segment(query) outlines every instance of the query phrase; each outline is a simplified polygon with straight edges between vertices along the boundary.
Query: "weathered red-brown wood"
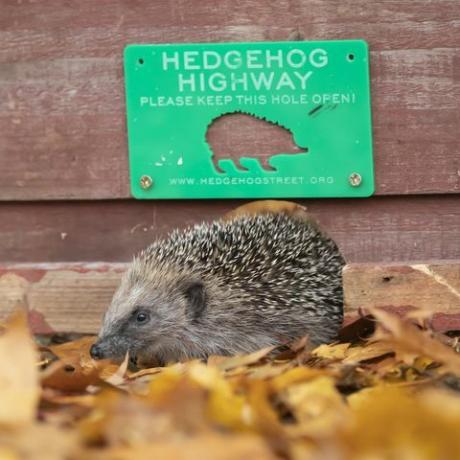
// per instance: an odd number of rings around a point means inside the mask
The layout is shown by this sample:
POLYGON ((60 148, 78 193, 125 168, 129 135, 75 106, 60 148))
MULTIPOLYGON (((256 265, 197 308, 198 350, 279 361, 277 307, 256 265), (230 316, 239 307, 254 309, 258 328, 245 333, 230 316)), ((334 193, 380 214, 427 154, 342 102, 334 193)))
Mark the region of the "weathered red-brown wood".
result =
MULTIPOLYGON (((164 201, 160 202, 126 201, 74 202, 71 206, 64 202, 30 203, 0 203, 0 261, 30 262, 63 261, 129 261, 133 254, 172 229, 219 217, 244 202, 242 201, 164 201)), ((300 200, 337 242, 349 262, 373 262, 432 259, 460 259, 460 204, 457 196, 417 196, 413 197, 378 197, 362 200, 300 200)))
POLYGON ((49 333, 55 331, 61 331, 85 333, 93 333, 97 332, 103 312, 107 307, 118 284, 122 273, 126 269, 126 265, 82 264, 63 264, 59 265, 45 264, 44 265, 12 266, 0 266, 0 319, 4 319, 11 313, 19 308, 25 308, 29 313, 34 331, 41 333, 49 333))
MULTIPOLYGON (((284 40, 297 36, 307 39, 365 38, 371 47, 371 65, 377 194, 455 193, 460 191, 459 111, 460 87, 460 11, 457 0, 430 2, 419 0, 377 1, 370 8, 368 0, 340 1, 317 0, 306 2, 253 0, 240 4, 227 0, 217 3, 207 0, 192 3, 168 1, 113 2, 84 0, 77 2, 58 0, 34 3, 0 0, 0 156, 0 200, 105 199, 129 197, 127 149, 126 145, 122 59, 122 50, 126 43, 239 41, 258 40, 284 40)), ((238 134, 230 133, 231 145, 238 144, 238 134)), ((228 134, 224 129, 218 137, 225 144, 228 134)))
POLYGON ((450 329, 460 329, 460 261, 442 261, 425 263, 391 264, 352 264, 345 267, 343 275, 345 310, 350 318, 355 317, 361 313, 372 308, 384 308, 411 315, 416 318, 422 319, 434 317, 436 328, 445 330, 450 329))
MULTIPOLYGON (((103 313, 109 304, 127 264, 56 264, 0 265, 0 321, 19 307, 27 309, 35 332, 46 333, 55 331, 67 332, 94 333, 98 330, 103 313)), ((354 320, 360 313, 360 309, 364 313, 370 308, 383 308, 406 314, 412 309, 418 309, 417 317, 433 317, 434 325, 438 330, 460 329, 460 260, 452 261, 417 263, 404 263, 387 265, 377 264, 359 264, 347 266, 344 270, 345 321, 354 320)))

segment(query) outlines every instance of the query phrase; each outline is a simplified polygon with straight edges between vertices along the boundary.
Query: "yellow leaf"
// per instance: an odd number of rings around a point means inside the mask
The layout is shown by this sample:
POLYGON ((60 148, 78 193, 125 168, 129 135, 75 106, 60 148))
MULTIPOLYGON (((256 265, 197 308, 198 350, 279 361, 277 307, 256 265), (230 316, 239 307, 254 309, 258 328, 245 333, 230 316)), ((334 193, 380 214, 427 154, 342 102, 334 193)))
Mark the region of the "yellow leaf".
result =
POLYGON ((297 367, 291 369, 280 375, 272 379, 270 383, 274 391, 278 392, 290 386, 317 378, 321 376, 330 375, 333 373, 323 369, 318 369, 307 367, 297 367))
POLYGON ((334 380, 330 377, 322 376, 308 382, 292 385, 286 388, 279 396, 284 403, 291 409, 299 426, 297 430, 309 436, 323 436, 332 434, 336 428, 343 420, 347 409, 340 394, 336 389, 334 380))
POLYGON ((258 436, 245 434, 232 436, 216 433, 206 433, 195 437, 179 437, 173 440, 164 439, 151 443, 140 443, 131 447, 120 447, 113 449, 105 449, 98 454, 94 452, 89 459, 93 460, 150 460, 154 459, 163 460, 279 460, 279 457, 274 455, 266 443, 258 436))
POLYGON ((434 460, 439 459, 460 459, 460 439, 458 435, 460 428, 460 399, 455 394, 434 390, 427 392, 414 393, 407 390, 387 385, 364 390, 354 394, 348 398, 351 409, 350 423, 343 427, 343 450, 344 458, 363 459, 373 458, 380 459, 394 458, 401 459, 434 460))
POLYGON ((85 456, 81 456, 77 437, 75 432, 58 428, 54 425, 41 423, 29 424, 13 430, 0 430, 0 460, 54 460, 71 459, 88 458, 85 456))
POLYGON ((6 330, 0 337, 0 424, 7 425, 19 425, 34 421, 39 397, 39 383, 36 363, 38 359, 33 341, 30 335, 25 314, 20 313, 13 316, 6 326, 6 330))
POLYGON ((0 460, 20 460, 20 457, 14 453, 14 452, 12 449, 0 447, 0 460))
POLYGON ((328 359, 343 359, 346 355, 346 353, 351 344, 345 343, 343 344, 329 345, 323 344, 319 346, 312 351, 312 355, 319 358, 328 359))
POLYGON ((367 344, 363 346, 352 347, 347 350, 345 358, 343 359, 343 363, 349 364, 353 364, 372 359, 388 354, 393 352, 392 348, 389 344, 380 342, 373 342, 367 344))
POLYGON ((263 358, 267 356, 275 347, 267 347, 250 354, 244 355, 240 355, 228 358, 221 361, 217 363, 217 367, 221 370, 227 370, 232 369, 238 367, 246 366, 257 363, 263 358))
POLYGON ((426 371, 427 367, 433 364, 433 360, 427 357, 423 356, 418 356, 414 361, 413 366, 418 372, 422 372, 426 371))
POLYGON ((206 413, 209 420, 227 428, 242 430, 248 427, 251 422, 251 411, 249 406, 245 402, 244 397, 235 394, 232 387, 228 381, 224 379, 221 373, 217 368, 204 365, 200 363, 193 363, 187 368, 187 373, 193 381, 209 391, 208 400, 206 406, 206 413))

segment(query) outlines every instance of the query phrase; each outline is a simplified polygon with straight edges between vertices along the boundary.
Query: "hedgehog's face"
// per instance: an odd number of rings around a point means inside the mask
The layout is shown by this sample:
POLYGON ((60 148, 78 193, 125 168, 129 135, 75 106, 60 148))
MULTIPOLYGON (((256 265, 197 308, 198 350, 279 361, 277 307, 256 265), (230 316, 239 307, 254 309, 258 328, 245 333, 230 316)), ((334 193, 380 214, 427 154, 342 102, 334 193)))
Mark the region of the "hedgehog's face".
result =
POLYGON ((92 357, 96 359, 105 359, 122 360, 128 352, 132 360, 141 360, 145 365, 172 359, 180 359, 186 337, 186 332, 189 327, 202 313, 205 307, 205 296, 203 284, 199 281, 184 277, 167 280, 142 279, 129 273, 124 278, 104 316, 103 323, 98 340, 91 350, 92 357))

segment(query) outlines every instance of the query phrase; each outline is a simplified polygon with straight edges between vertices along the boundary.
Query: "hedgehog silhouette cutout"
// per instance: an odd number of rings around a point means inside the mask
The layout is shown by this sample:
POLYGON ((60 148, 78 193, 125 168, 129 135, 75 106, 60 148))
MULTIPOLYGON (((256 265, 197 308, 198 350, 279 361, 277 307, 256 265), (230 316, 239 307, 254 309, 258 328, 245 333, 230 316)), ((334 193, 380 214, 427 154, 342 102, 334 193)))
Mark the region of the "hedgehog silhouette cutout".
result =
POLYGON ((219 173, 227 173, 232 165, 238 171, 245 171, 261 169, 266 172, 272 172, 277 170, 270 163, 271 158, 278 155, 290 155, 305 154, 309 149, 305 146, 298 146, 293 139, 293 133, 287 128, 274 121, 243 111, 236 111, 222 114, 213 119, 206 132, 206 140, 212 152, 212 160, 215 170, 219 173))

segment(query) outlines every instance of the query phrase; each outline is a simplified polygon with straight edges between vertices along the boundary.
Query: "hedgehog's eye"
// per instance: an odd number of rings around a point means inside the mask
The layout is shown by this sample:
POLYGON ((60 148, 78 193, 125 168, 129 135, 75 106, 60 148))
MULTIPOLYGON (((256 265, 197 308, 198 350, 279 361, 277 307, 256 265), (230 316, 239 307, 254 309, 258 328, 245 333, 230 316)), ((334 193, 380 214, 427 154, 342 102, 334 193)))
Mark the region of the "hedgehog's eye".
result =
POLYGON ((137 311, 134 316, 136 323, 142 324, 147 322, 148 321, 150 317, 148 313, 144 311, 137 311))

